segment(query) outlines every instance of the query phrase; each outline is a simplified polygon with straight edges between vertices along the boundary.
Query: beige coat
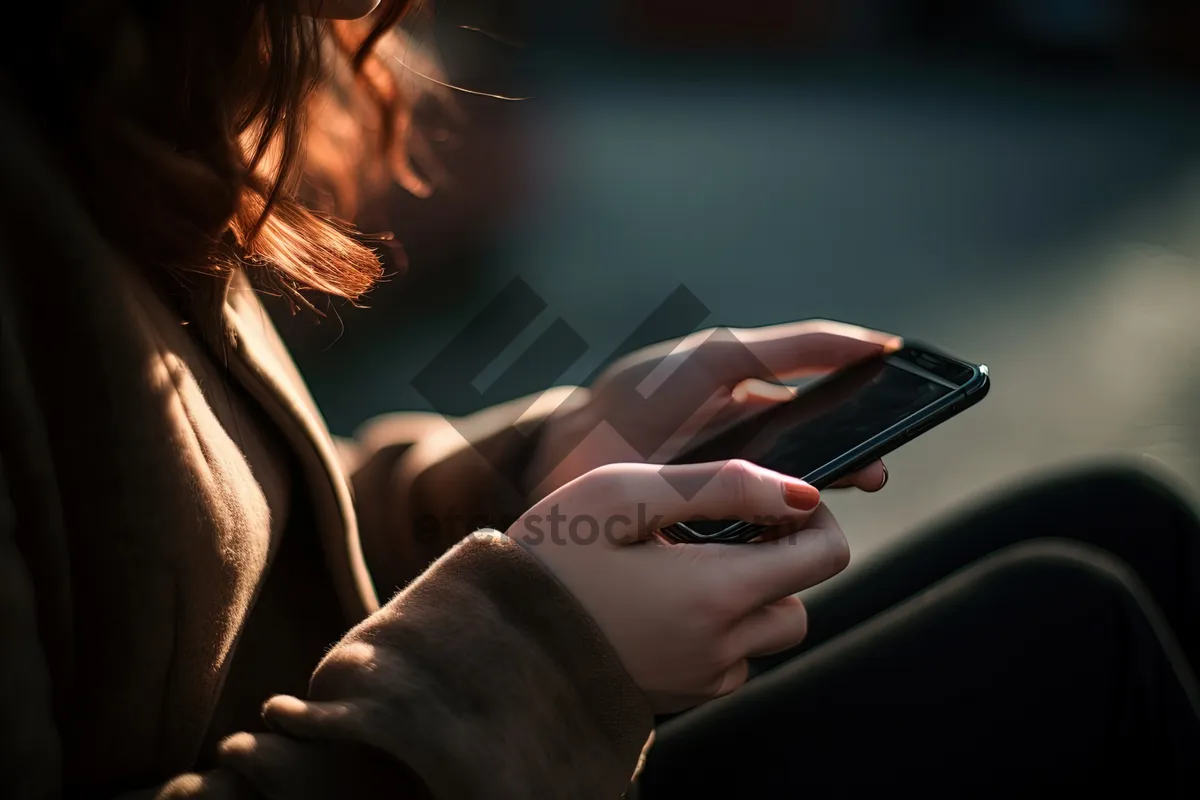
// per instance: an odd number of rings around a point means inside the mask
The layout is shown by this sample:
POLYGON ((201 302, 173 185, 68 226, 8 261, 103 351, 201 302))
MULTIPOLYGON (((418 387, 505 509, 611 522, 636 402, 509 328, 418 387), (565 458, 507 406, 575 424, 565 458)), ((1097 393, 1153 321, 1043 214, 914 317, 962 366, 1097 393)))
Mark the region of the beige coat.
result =
POLYGON ((499 534, 454 545, 468 531, 447 521, 483 515, 500 526, 520 511, 521 501, 478 455, 478 447, 494 447, 517 471, 526 455, 502 408, 470 419, 472 446, 433 417, 400 415, 370 424, 356 442, 334 443, 246 279, 197 280, 183 302, 171 301, 159 276, 144 274, 108 248, 18 118, 0 113, 0 667, 0 795, 11 797, 158 792, 167 796, 613 798, 626 790, 651 729, 649 710, 601 633, 573 597, 524 550, 499 534), (413 537, 410 519, 446 520, 434 536, 413 537))

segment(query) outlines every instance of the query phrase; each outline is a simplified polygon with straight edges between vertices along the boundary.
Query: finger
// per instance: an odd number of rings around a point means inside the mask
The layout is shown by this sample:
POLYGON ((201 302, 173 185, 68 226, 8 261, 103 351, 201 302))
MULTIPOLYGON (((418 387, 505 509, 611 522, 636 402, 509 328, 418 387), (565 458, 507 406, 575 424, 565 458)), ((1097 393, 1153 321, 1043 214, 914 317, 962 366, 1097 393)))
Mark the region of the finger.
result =
POLYGON ((735 386, 731 392, 731 397, 734 402, 742 406, 751 408, 758 407, 765 407, 792 400, 797 396, 797 388, 755 378, 751 378, 742 381, 735 386))
POLYGON ((754 611, 742 620, 732 633, 735 649, 747 657, 758 657, 776 654, 800 644, 806 635, 808 628, 807 612, 800 598, 790 595, 754 611))
POLYGON ((881 460, 875 462, 845 478, 834 483, 830 488, 856 488, 868 492, 876 492, 882 490, 887 483, 889 475, 886 465, 881 460))
POLYGON ((892 334, 832 321, 815 320, 749 329, 738 329, 734 333, 738 342, 748 350, 749 354, 763 365, 766 374, 780 380, 828 372, 861 360, 887 352, 892 352, 902 347, 902 339, 892 334))
POLYGON ((655 530, 676 522, 736 519, 763 525, 799 525, 819 506, 821 493, 809 484, 744 461, 734 460, 684 465, 618 464, 601 467, 584 475, 548 496, 531 513, 544 513, 554 506, 587 509, 589 514, 602 513, 609 539, 622 544, 651 538, 655 530))
POLYGON ((794 323, 746 329, 715 328, 696 332, 685 337, 643 348, 615 362, 598 380, 594 388, 598 391, 614 376, 636 372, 674 377, 681 367, 693 370, 693 380, 709 385, 733 386, 744 379, 754 377, 777 382, 807 375, 819 375, 878 354, 899 349, 904 340, 892 334, 827 320, 810 320, 794 323))
POLYGON ((725 571, 725 578, 746 589, 745 606, 748 611, 812 587, 838 574, 849 564, 850 554, 848 542, 833 516, 823 504, 810 514, 803 529, 778 538, 726 549, 719 563, 713 566, 725 571))
POLYGON ((713 698, 721 697, 731 693, 745 684, 749 677, 749 665, 747 660, 741 659, 722 675, 713 694, 713 698))

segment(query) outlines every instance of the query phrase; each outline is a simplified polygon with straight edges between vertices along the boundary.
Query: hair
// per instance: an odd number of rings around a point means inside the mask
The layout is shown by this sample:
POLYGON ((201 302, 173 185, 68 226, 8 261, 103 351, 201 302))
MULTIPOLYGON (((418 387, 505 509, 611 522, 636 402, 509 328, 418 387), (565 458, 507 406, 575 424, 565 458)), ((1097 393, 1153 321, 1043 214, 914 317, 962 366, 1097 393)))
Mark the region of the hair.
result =
POLYGON ((418 0, 386 0, 363 21, 325 21, 302 13, 302 7, 324 0, 64 0, 43 9, 23 39, 1 55, 10 81, 42 129, 104 235, 137 261, 181 276, 193 272, 220 274, 245 267, 260 285, 269 284, 307 306, 301 291, 314 290, 354 300, 370 288, 382 272, 375 245, 387 237, 364 237, 339 220, 353 214, 361 192, 394 179, 420 194, 428 189, 409 163, 406 147, 415 97, 397 77, 396 50, 401 21, 425 5, 418 0))

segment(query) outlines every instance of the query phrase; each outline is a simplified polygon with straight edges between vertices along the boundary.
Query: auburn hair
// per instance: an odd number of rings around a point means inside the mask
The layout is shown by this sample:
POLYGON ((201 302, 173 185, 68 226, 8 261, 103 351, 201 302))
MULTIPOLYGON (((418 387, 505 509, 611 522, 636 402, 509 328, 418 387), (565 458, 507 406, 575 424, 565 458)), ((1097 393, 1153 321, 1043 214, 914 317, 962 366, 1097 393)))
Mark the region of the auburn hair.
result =
POLYGON ((404 36, 399 23, 424 5, 420 0, 385 0, 363 21, 326 21, 302 12, 318 0, 60 0, 37 10, 37 40, 6 48, 8 78, 43 129, 105 236, 138 261, 178 273, 197 271, 219 274, 243 266, 300 302, 305 289, 356 299, 376 281, 382 269, 372 241, 338 220, 353 215, 360 191, 389 178, 421 193, 423 181, 410 166, 406 146, 415 98, 398 77, 397 37, 404 36))

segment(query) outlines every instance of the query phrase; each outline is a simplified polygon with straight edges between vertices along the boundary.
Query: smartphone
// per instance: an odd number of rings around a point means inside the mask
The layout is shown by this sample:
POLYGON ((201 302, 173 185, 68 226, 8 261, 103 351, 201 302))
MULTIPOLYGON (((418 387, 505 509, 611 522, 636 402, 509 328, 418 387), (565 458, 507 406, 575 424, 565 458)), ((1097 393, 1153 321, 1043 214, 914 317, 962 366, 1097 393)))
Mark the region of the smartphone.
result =
MULTIPOLYGON (((991 388, 987 367, 966 362, 921 344, 907 344, 902 349, 850 365, 824 378, 788 401, 741 421, 684 450, 669 463, 680 464, 742 459, 803 480, 823 490, 982 400, 991 388)), ((660 533, 678 542, 745 543, 761 536, 770 525, 737 520, 699 520, 667 526, 660 533)))

